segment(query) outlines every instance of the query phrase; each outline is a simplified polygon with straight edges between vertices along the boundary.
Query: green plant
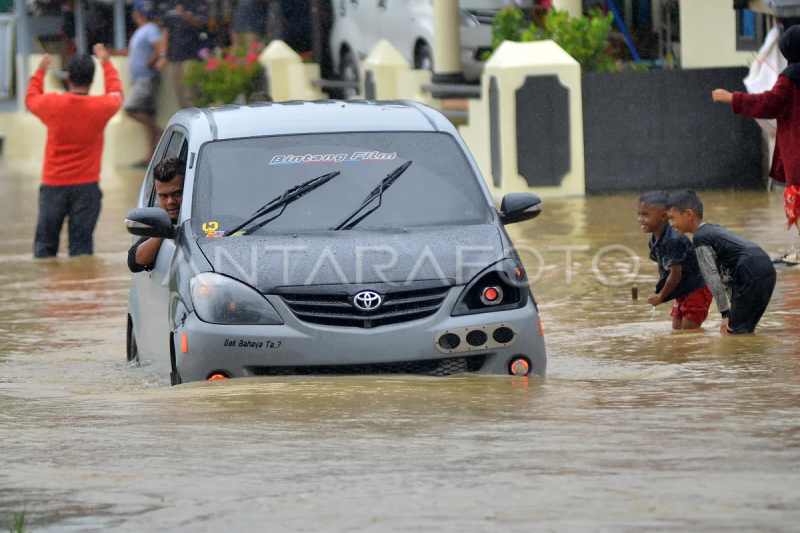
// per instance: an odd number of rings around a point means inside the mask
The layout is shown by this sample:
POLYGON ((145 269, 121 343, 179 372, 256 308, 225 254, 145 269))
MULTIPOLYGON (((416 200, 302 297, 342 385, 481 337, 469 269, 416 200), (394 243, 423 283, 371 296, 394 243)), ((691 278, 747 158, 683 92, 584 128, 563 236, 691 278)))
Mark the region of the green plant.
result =
POLYGON ((255 92, 260 90, 264 72, 262 65, 258 61, 258 53, 264 46, 259 43, 255 43, 248 47, 227 50, 222 56, 222 60, 216 57, 210 57, 207 52, 201 52, 202 60, 190 62, 183 81, 185 85, 194 88, 197 94, 196 106, 201 107, 214 106, 233 103, 242 95, 246 100, 255 92))
POLYGON ((25 533, 25 511, 16 515, 15 514, 13 525, 9 529, 9 533, 25 533))
POLYGON ((509 41, 520 42, 522 33, 526 28, 526 18, 524 12, 516 6, 509 5, 500 9, 493 19, 492 30, 492 47, 494 51, 505 41, 509 41))
POLYGON ((523 12, 514 6, 509 6, 500 10, 496 15, 493 22, 493 50, 497 49, 504 41, 527 42, 543 40, 552 40, 568 53, 580 64, 583 71, 588 72, 619 70, 613 58, 608 52, 608 38, 614 19, 611 13, 606 16, 597 8, 592 9, 589 16, 570 17, 568 12, 551 9, 545 17, 542 29, 532 23, 528 25, 523 12))

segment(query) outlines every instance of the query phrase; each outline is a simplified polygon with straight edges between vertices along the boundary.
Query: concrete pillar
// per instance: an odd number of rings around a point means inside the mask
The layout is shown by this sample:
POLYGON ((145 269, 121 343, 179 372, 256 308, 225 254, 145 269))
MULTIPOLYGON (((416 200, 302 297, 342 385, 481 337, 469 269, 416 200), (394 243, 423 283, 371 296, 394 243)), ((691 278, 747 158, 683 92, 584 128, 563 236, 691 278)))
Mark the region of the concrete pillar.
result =
POLYGON ((411 67, 404 57, 386 40, 381 39, 367 57, 364 63, 363 89, 362 94, 369 100, 390 100, 398 98, 397 87, 397 73, 410 71, 411 67))
POLYGON ((528 43, 504 42, 486 65, 482 80, 482 99, 470 101, 470 124, 459 129, 478 163, 493 196, 497 199, 508 193, 530 191, 545 197, 581 196, 585 195, 585 180, 581 72, 579 64, 552 40, 528 43))
POLYGON ((118 50, 124 49, 127 45, 126 40, 126 31, 125 8, 125 0, 114 0, 114 20, 113 18, 114 26, 114 48, 118 50))
POLYGON ((583 14, 582 9, 582 0, 553 0, 553 7, 558 10, 567 10, 571 17, 578 17, 583 14))
POLYGON ((259 62, 266 68, 269 82, 269 92, 274 102, 293 100, 313 100, 326 98, 324 94, 312 84, 312 80, 321 78, 319 64, 304 64, 301 57, 284 42, 279 40, 271 42, 259 57, 259 62))
POLYGON ((79 54, 87 54, 86 29, 86 19, 85 8, 83 0, 75 0, 74 12, 75 22, 75 31, 77 44, 76 47, 79 54))
POLYGON ((434 72, 433 81, 440 83, 451 83, 463 81, 461 55, 460 18, 460 8, 457 0, 433 0, 434 16, 434 25, 433 62, 434 72))

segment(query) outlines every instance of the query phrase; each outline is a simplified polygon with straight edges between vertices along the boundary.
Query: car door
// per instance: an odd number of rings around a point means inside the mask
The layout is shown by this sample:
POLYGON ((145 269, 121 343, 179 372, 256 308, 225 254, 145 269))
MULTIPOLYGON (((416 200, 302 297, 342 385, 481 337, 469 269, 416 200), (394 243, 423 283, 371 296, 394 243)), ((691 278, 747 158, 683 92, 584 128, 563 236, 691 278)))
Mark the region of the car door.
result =
MULTIPOLYGON (((159 363, 169 362, 169 319, 168 315, 170 270, 176 248, 173 240, 164 240, 160 248, 153 270, 139 275, 147 277, 142 280, 143 289, 142 294, 146 296, 145 301, 141 303, 143 336, 137 336, 137 341, 141 352, 146 358, 159 363)), ((181 158, 185 161, 188 150, 188 142, 185 130, 178 127, 174 127, 165 133, 167 144, 159 162, 167 158, 181 158)), ((154 185, 146 206, 153 207, 159 207, 154 185)))
POLYGON ((377 18, 380 13, 378 9, 378 4, 379 0, 349 0, 350 4, 349 9, 358 38, 353 40, 352 44, 355 49, 359 61, 363 60, 372 50, 377 43, 380 37, 380 26, 377 22, 377 18))
POLYGON ((387 39, 413 67, 414 63, 414 53, 415 41, 418 36, 418 32, 414 30, 412 12, 416 0, 376 0, 378 4, 379 32, 379 39, 387 39))

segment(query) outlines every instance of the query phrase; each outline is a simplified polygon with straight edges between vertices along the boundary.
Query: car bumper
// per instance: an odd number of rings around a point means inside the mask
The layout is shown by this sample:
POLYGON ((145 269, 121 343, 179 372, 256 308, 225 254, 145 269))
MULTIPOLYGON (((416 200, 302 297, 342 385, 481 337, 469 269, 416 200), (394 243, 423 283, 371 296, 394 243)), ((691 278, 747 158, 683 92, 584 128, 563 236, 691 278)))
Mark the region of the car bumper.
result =
POLYGON ((221 372, 231 377, 245 377, 264 373, 259 369, 282 367, 300 367, 313 374, 313 367, 349 365, 361 365, 453 359, 459 357, 484 356, 478 372, 507 375, 509 362, 516 357, 523 356, 532 364, 530 374, 544 377, 546 373, 546 353, 544 339, 540 331, 538 313, 531 300, 521 309, 455 317, 449 316, 460 293, 460 288, 451 290, 439 311, 430 317, 405 323, 374 328, 332 327, 311 324, 299 321, 279 297, 268 297, 286 323, 276 326, 218 325, 203 322, 193 313, 177 328, 174 338, 177 369, 183 382, 205 380, 213 373, 221 372), (517 332, 513 345, 454 353, 443 353, 435 344, 438 335, 447 330, 478 327, 506 323, 517 332), (182 349, 181 337, 186 334, 186 354, 182 349))

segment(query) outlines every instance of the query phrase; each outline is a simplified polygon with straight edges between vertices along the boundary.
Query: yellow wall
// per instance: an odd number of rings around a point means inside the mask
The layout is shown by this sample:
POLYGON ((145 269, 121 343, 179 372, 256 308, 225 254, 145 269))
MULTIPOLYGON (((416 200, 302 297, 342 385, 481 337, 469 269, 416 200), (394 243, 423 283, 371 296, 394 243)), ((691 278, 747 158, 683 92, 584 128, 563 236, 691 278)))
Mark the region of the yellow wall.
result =
POLYGON ((736 14, 731 0, 680 0, 681 52, 681 60, 683 68, 704 68, 742 66, 747 66, 753 57, 753 52, 740 52, 736 50, 736 14))
POLYGON ((560 10, 565 10, 569 12, 572 17, 577 17, 582 15, 582 0, 553 0, 553 7, 560 10))

